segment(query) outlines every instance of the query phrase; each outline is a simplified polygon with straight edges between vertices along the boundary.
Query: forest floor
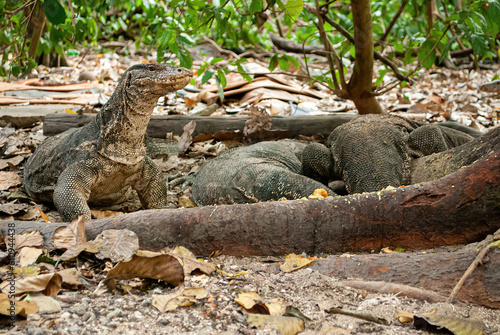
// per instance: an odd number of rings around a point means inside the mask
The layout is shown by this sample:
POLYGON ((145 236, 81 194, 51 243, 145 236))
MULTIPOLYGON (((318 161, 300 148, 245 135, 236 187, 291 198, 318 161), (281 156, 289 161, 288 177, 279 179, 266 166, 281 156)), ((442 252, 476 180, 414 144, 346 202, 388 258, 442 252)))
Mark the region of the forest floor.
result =
MULTIPOLYGON (((38 304, 39 311, 26 317, 18 317, 13 328, 8 326, 9 319, 3 316, 1 333, 18 334, 289 334, 295 334, 305 324, 302 334, 430 334, 429 330, 416 329, 412 320, 404 322, 394 314, 402 311, 419 315, 432 312, 458 318, 465 323, 477 319, 484 324, 484 334, 500 334, 500 313, 496 310, 470 304, 430 303, 395 294, 371 293, 367 290, 350 288, 337 279, 325 275, 306 267, 289 273, 279 269, 286 257, 237 257, 221 255, 203 259, 215 265, 216 271, 209 274, 190 274, 185 277, 184 287, 204 287, 209 294, 164 312, 158 309, 152 297, 156 294, 171 294, 177 290, 161 282, 135 280, 123 281, 113 293, 107 292, 98 285, 112 266, 107 262, 88 256, 56 264, 57 269, 76 268, 80 283, 63 287, 61 291, 48 302, 38 304), (259 308, 284 310, 286 306, 292 306, 308 318, 286 317, 262 320, 255 317, 256 307, 242 307, 241 297, 250 292, 258 293, 259 308), (378 323, 351 316, 330 312, 335 307, 362 312, 386 320, 378 323)), ((421 120, 434 122, 452 119, 479 130, 483 130, 499 125, 500 93, 479 91, 479 85, 490 82, 499 71, 494 65, 491 70, 453 70, 438 68, 420 71, 415 85, 395 89, 380 97, 380 102, 387 110, 421 120)), ((84 58, 77 56, 70 58, 74 68, 42 69, 37 75, 45 81, 62 84, 81 83, 78 79, 85 72, 90 80, 97 79, 103 92, 88 95, 97 109, 107 97, 124 70, 130 65, 155 58, 141 54, 125 57, 110 52, 103 54, 91 54, 84 58)), ((5 124, 0 130, 0 164, 2 172, 21 175, 24 163, 29 155, 44 138, 41 124, 22 128, 16 128, 5 124)), ((30 220, 41 221, 44 214, 53 222, 61 222, 59 215, 50 205, 40 204, 36 207, 24 196, 21 181, 11 175, 2 175, 0 194, 0 220, 30 220)), ((170 176, 187 174, 196 171, 201 164, 225 148, 245 144, 226 141, 207 140, 193 144, 186 153, 157 161, 164 173, 170 176)), ((194 90, 206 88, 198 81, 192 91, 168 95, 154 113, 161 114, 191 114, 210 107, 194 90)), ((298 104, 304 114, 313 116, 331 111, 355 113, 354 107, 350 102, 335 100, 319 89, 325 98, 298 104)), ((293 108, 277 96, 257 103, 274 115, 291 115, 293 108)), ((190 192, 177 186, 169 191, 169 207, 192 206, 187 199, 190 192)), ((118 214, 124 211, 137 211, 140 206, 136 200, 128 204, 93 212, 96 218, 118 214)), ((234 98, 224 106, 213 110, 211 115, 224 115, 238 111, 244 115, 247 107, 234 98)), ((51 259, 56 261, 60 252, 43 251, 51 259)), ((7 265, 3 265, 0 272, 2 279, 7 279, 7 265)), ((29 297, 35 300, 38 293, 29 293, 29 297)), ((415 251, 431 253, 436 250, 415 251)), ((302 255, 326 257, 331 255, 302 255)), ((7 263, 6 254, 2 262, 7 263)))

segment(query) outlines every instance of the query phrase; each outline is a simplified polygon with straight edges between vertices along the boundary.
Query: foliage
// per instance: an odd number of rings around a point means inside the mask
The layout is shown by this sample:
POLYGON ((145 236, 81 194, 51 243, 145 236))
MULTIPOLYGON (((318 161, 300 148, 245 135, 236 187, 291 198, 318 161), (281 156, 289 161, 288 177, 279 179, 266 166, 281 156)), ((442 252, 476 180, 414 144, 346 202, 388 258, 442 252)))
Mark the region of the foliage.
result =
MULTIPOLYGON (((282 29, 286 38, 305 44, 320 44, 319 34, 313 22, 317 18, 303 8, 303 0, 275 0, 264 2, 260 0, 203 1, 199 0, 173 0, 163 3, 150 0, 23 0, 0 0, 0 50, 2 57, 0 72, 0 76, 11 74, 15 76, 28 71, 36 66, 36 62, 27 56, 30 40, 30 22, 34 4, 43 9, 47 19, 46 26, 37 49, 37 56, 55 51, 62 56, 65 50, 89 46, 97 48, 99 40, 133 39, 139 49, 142 43, 151 48, 157 48, 157 61, 169 61, 173 54, 178 57, 181 66, 191 67, 193 62, 188 47, 195 45, 204 36, 208 36, 217 44, 226 49, 242 49, 246 47, 263 47, 270 50, 271 46, 267 33, 282 29), (15 58, 9 60, 9 53, 15 58)), ((410 0, 385 41, 377 46, 379 50, 389 47, 404 54, 403 63, 410 64, 415 61, 411 50, 418 47, 417 59, 422 66, 429 67, 435 63, 449 57, 449 51, 458 49, 460 43, 473 49, 476 60, 497 57, 498 42, 494 39, 500 28, 496 18, 500 17, 500 0, 464 0, 463 9, 457 10, 454 1, 437 0, 437 8, 440 19, 435 21, 432 29, 427 33, 425 1, 410 0)), ((376 0, 371 2, 375 41, 382 36, 400 6, 400 0, 376 0)), ((345 69, 354 55, 354 46, 326 22, 325 27, 332 44, 341 58, 345 69)), ((351 1, 341 0, 331 4, 328 15, 353 35, 351 1)), ((218 88, 225 86, 227 69, 217 68, 220 58, 204 64, 198 73, 204 83, 215 75, 218 88)), ((287 70, 291 62, 297 66, 295 58, 284 54, 276 54, 270 58, 270 70, 287 70)), ((251 81, 244 67, 244 59, 235 59, 229 64, 251 81)), ((325 74, 315 78, 333 87, 332 74, 325 74)), ((382 70, 375 84, 380 84, 387 70, 382 70)), ((314 6, 315 1, 307 1, 314 6)))

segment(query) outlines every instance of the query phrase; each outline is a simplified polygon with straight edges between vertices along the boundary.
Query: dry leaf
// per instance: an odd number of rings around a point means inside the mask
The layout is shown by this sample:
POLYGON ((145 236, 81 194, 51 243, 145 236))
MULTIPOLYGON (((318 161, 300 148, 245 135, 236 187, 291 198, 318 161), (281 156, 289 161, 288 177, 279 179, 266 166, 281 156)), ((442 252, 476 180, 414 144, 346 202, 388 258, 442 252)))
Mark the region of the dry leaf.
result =
POLYGON ((234 300, 243 307, 249 313, 261 314, 274 315, 283 315, 286 308, 285 303, 282 299, 272 298, 267 301, 263 301, 259 294, 255 292, 245 292, 237 295, 234 300))
POLYGON ((76 238, 76 243, 79 244, 85 243, 87 241, 85 231, 85 220, 83 215, 78 215, 78 217, 72 220, 70 224, 69 223, 68 228, 72 231, 76 238))
POLYGON ((34 276, 38 275, 41 271, 40 266, 38 265, 32 265, 34 266, 19 267, 13 266, 12 269, 14 276, 17 278, 25 277, 34 276))
POLYGON ((467 319, 462 317, 458 317, 442 314, 435 314, 431 312, 418 315, 414 315, 414 326, 418 329, 424 328, 429 329, 429 325, 436 326, 437 329, 444 328, 450 331, 456 335, 481 335, 484 333, 485 325, 482 320, 478 319, 467 319))
POLYGON ((196 121, 192 120, 185 125, 183 129, 183 133, 178 143, 179 153, 185 153, 189 147, 192 142, 192 135, 196 127, 196 121))
POLYGON ((275 329, 279 331, 281 335, 294 335, 300 332, 304 329, 304 325, 303 321, 298 318, 294 317, 280 316, 276 316, 256 314, 249 314, 247 320, 250 327, 255 327, 261 329, 265 326, 275 329))
POLYGON ((27 232, 27 233, 14 235, 14 241, 15 249, 20 249, 26 247, 42 247, 43 245, 43 237, 39 231, 30 231, 32 232, 27 232))
POLYGON ((9 300, 7 295, 4 293, 0 293, 0 314, 7 315, 5 316, 10 316, 13 308, 15 315, 19 315, 25 318, 29 314, 38 314, 39 309, 36 303, 31 301, 25 301, 9 300))
POLYGON ((83 251, 96 254, 99 250, 99 248, 105 245, 105 241, 101 240, 93 240, 95 241, 90 241, 83 244, 73 246, 69 248, 61 255, 59 259, 63 261, 66 261, 77 257, 83 251))
POLYGON ((284 272, 291 272, 299 269, 309 265, 312 261, 306 258, 301 257, 295 254, 290 254, 286 256, 285 263, 281 265, 280 264, 280 269, 284 272))
POLYGON ((17 173, 13 172, 0 171, 0 190, 2 191, 7 190, 12 187, 15 187, 21 184, 22 182, 20 177, 17 173))
POLYGON ((51 297, 42 295, 31 295, 31 301, 35 303, 38 307, 38 314, 51 314, 61 312, 61 307, 58 301, 51 297))
POLYGON ((96 237, 94 241, 99 244, 101 240, 103 244, 96 255, 97 258, 102 259, 109 259, 113 262, 123 261, 124 262, 128 261, 139 249, 139 241, 137 235, 133 232, 126 229, 120 230, 106 230, 96 237))
POLYGON ((77 237, 71 229, 63 226, 56 229, 52 237, 52 239, 51 243, 53 244, 56 249, 68 249, 68 250, 73 247, 77 244, 77 237))
POLYGON ((62 278, 62 283, 71 286, 80 286, 82 285, 81 281, 78 280, 79 276, 79 271, 75 268, 66 268, 68 269, 64 269, 57 272, 62 278))
POLYGON ((170 250, 169 251, 170 254, 175 255, 196 259, 196 256, 188 249, 182 246, 175 246, 174 249, 170 250))
POLYGON ((272 124, 272 120, 271 116, 267 113, 265 109, 257 106, 252 106, 249 110, 251 118, 246 121, 244 127, 243 132, 244 136, 250 136, 248 135, 259 133, 259 132, 271 130, 272 124))
POLYGON ((35 263, 38 258, 43 252, 41 249, 33 248, 29 247, 25 247, 20 250, 19 255, 19 263, 20 267, 24 267, 35 263))
POLYGON ((153 299, 152 304, 159 310, 163 312, 174 310, 178 307, 184 307, 189 306, 199 300, 204 299, 209 297, 209 292, 203 287, 193 287, 187 288, 177 291, 175 293, 164 295, 153 295, 153 299))
POLYGON ((414 318, 414 314, 406 311, 401 311, 399 312, 394 314, 394 316, 398 318, 400 323, 409 323, 413 322, 414 318))
MULTIPOLYGON (((62 278, 59 274, 55 273, 48 274, 44 274, 30 277, 21 278, 15 281, 15 294, 18 295, 27 292, 41 292, 46 295, 51 296, 56 295, 61 289, 62 278)), ((9 291, 10 287, 10 281, 6 280, 0 284, 0 288, 2 292, 9 291)))
POLYGON ((191 274, 197 270, 203 273, 208 275, 215 271, 215 265, 211 263, 203 261, 199 261, 199 260, 193 258, 174 255, 172 256, 176 257, 180 264, 183 266, 184 272, 187 275, 191 274))
POLYGON ((134 278, 138 277, 143 278, 159 279, 176 286, 183 282, 184 278, 184 274, 182 266, 174 256, 168 255, 160 255, 152 257, 147 257, 134 255, 130 261, 126 262, 120 262, 112 269, 109 272, 106 280, 112 279, 117 280, 134 278))
POLYGON ((38 206, 35 202, 31 201, 29 202, 35 206, 35 207, 39 212, 41 216, 44 221, 44 222, 49 223, 51 223, 51 221, 48 217, 38 206))

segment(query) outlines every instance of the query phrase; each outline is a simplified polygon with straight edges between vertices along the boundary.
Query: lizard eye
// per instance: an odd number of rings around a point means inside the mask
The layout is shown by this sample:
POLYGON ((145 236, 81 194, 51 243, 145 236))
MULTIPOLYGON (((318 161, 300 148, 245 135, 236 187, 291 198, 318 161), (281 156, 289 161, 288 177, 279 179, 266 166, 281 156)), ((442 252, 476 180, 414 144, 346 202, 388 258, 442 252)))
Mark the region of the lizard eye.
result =
POLYGON ((153 66, 148 66, 148 70, 152 72, 156 70, 155 69, 153 66))

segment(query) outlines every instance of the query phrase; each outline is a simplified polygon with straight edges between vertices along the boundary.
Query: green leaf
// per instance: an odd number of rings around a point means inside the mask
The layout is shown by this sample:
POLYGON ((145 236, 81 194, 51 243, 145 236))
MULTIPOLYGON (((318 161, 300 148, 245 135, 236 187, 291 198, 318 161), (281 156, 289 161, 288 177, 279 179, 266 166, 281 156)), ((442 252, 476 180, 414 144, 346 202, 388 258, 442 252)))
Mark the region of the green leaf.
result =
POLYGON ((202 84, 206 83, 209 79, 211 79, 214 73, 214 70, 210 69, 207 69, 202 78, 202 84))
POLYGON ((0 14, 4 12, 3 11, 4 9, 6 4, 6 0, 0 0, 0 14))
POLYGON ((248 70, 247 68, 239 63, 237 63, 237 67, 238 71, 242 76, 245 80, 246 79, 249 83, 252 82, 252 78, 251 76, 247 74, 248 70))
POLYGON ((14 77, 18 77, 21 71, 20 67, 16 64, 14 64, 11 68, 11 72, 14 77))
POLYGON ((294 16, 298 15, 302 12, 303 8, 303 1, 301 0, 288 0, 286 4, 285 5, 289 15, 294 16))
POLYGON ((418 50, 418 60, 423 63, 422 64, 424 67, 429 68, 434 64, 436 57, 436 53, 435 49, 432 49, 436 41, 432 39, 428 39, 430 40, 427 40, 422 44, 418 50))
POLYGON ((45 15, 46 17, 52 24, 57 25, 64 23, 66 19, 66 13, 62 5, 56 0, 45 0, 43 7, 44 7, 45 15))
POLYGON ((290 65, 289 66, 289 61, 285 58, 283 57, 279 59, 279 65, 280 69, 284 71, 288 70, 290 65))
POLYGON ((409 83, 406 81, 402 81, 401 84, 401 88, 403 88, 409 83))
POLYGON ((224 92, 219 78, 216 76, 215 78, 217 87, 218 89, 219 96, 221 100, 221 103, 224 99, 224 92))
POLYGON ((301 67, 300 66, 300 65, 297 59, 295 59, 295 57, 289 55, 285 55, 286 59, 290 62, 297 68, 301 67))
POLYGON ((217 76, 220 81, 220 82, 222 86, 222 87, 226 87, 227 83, 225 74, 224 73, 221 69, 218 69, 217 72, 217 76))
POLYGON ((373 86, 377 86, 381 84, 382 83, 385 76, 388 71, 389 70, 384 69, 377 71, 379 72, 379 76, 373 85, 373 86))
POLYGON ((484 35, 479 35, 474 33, 472 34, 471 35, 471 43, 473 50, 475 54, 479 54, 481 56, 485 56, 489 50, 489 47, 488 42, 484 35))
POLYGON ((447 58, 449 51, 453 43, 458 37, 458 35, 455 35, 448 41, 444 48, 438 61, 438 64, 441 64, 444 59, 447 58))
POLYGON ((210 61, 210 65, 212 65, 219 62, 224 60, 224 58, 220 57, 216 58, 215 58, 210 61))
POLYGON ((180 66, 183 67, 190 69, 192 67, 193 63, 192 58, 190 54, 189 50, 188 50, 184 48, 180 48, 177 53, 177 55, 180 61, 180 66))
POLYGON ((278 54, 274 54, 271 58, 270 60, 269 67, 268 67, 271 72, 278 66, 280 60, 278 58, 278 54))
POLYGON ((250 5, 250 15, 252 15, 263 10, 263 7, 262 0, 252 0, 251 4, 250 5))
POLYGON ((488 3, 488 14, 492 20, 495 18, 498 20, 499 17, 500 19, 500 0, 489 0, 488 3))

